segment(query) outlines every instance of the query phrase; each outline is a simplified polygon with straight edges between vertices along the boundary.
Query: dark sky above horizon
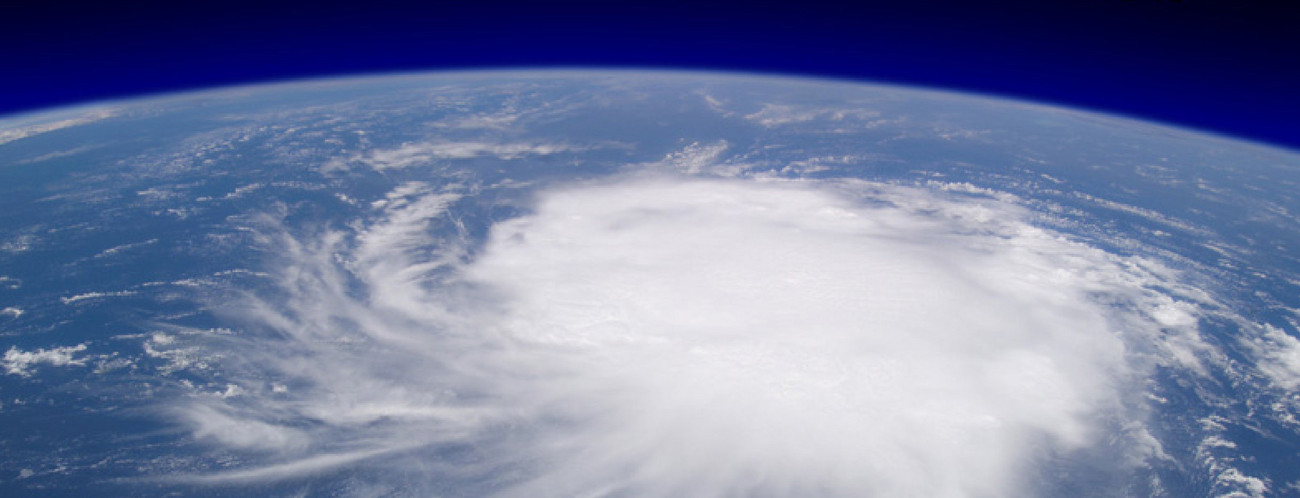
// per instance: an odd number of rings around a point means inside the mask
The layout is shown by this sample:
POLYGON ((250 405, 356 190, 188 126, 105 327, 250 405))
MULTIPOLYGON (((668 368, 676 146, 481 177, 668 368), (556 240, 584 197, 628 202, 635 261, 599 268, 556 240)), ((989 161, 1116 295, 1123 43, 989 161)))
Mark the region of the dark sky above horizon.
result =
POLYGON ((269 80, 400 71, 530 66, 649 67, 782 73, 917 85, 1023 98, 1127 115, 1300 148, 1300 126, 1293 124, 1300 111, 1300 11, 1278 2, 1202 0, 949 1, 829 2, 699 2, 691 3, 590 1, 421 2, 386 0, 347 3, 230 1, 204 4, 148 0, 128 5, 83 6, 58 1, 11 7, 0 18, 0 114, 106 99, 269 80))

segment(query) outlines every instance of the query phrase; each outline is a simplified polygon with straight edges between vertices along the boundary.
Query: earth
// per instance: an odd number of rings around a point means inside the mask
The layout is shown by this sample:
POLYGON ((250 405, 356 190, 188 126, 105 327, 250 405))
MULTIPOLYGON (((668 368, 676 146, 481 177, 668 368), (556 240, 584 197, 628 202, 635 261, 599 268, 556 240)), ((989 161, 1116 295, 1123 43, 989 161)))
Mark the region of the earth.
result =
POLYGON ((209 90, 9 116, 0 125, 0 495, 14 496, 1295 496, 1300 486, 1300 153, 1189 130, 1042 104, 893 86, 755 75, 620 71, 499 71, 327 79, 209 90))

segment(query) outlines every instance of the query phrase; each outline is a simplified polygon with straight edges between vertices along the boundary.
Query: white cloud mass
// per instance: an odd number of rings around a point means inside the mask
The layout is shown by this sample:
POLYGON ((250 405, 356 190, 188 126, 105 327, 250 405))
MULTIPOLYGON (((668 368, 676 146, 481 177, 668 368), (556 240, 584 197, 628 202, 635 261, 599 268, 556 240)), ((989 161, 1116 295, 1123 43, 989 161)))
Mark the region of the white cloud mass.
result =
POLYGON ((264 465, 196 477, 204 483, 262 481, 387 458, 380 466, 419 481, 410 486, 502 496, 998 496, 1032 494, 1034 463, 1080 455, 1105 447, 1130 447, 1132 453, 1097 465, 1121 465, 1154 452, 1133 399, 1163 340, 1195 334, 1196 317, 1154 289, 1174 285, 1132 262, 1034 226, 1030 212, 1004 199, 853 181, 825 182, 639 177, 544 190, 528 214, 495 223, 481 248, 457 234, 454 191, 409 183, 375 205, 379 213, 344 230, 305 237, 269 230, 266 242, 278 248, 282 294, 251 298, 231 313, 248 319, 247 334, 219 338, 227 373, 244 372, 242 396, 188 401, 178 412, 201 439, 224 447, 259 451, 264 465), (1135 433, 1133 441, 1112 440, 1115 433, 1135 433))

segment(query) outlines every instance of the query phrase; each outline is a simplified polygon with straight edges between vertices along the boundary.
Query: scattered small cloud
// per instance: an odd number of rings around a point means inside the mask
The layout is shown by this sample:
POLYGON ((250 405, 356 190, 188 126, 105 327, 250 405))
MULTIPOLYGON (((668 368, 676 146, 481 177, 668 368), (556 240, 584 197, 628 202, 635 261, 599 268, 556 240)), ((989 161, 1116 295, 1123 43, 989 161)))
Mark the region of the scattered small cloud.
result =
POLYGON ((40 239, 35 234, 27 233, 14 235, 3 241, 0 241, 0 252, 14 254, 24 253, 30 250, 34 245, 38 243, 40 239))
POLYGON ((1280 328, 1265 324, 1264 333, 1251 344, 1255 350, 1260 354, 1261 360, 1257 362, 1257 366, 1278 388, 1288 391, 1293 391, 1300 387, 1300 340, 1288 334, 1280 328))
POLYGON ((826 156, 818 156, 789 162, 778 172, 785 175, 794 174, 809 174, 826 171, 844 167, 846 165, 857 163, 869 159, 869 158, 857 155, 830 155, 826 156))
POLYGON ((155 332, 143 343, 142 347, 146 356, 164 361, 157 369, 161 375, 169 375, 175 372, 188 369, 194 369, 199 370, 207 368, 207 364, 204 360, 204 355, 193 345, 178 344, 176 336, 162 332, 155 332))
POLYGON ((87 350, 86 344, 79 344, 74 346, 58 347, 47 349, 38 349, 34 351, 23 351, 14 346, 7 350, 0 361, 8 374, 26 377, 30 377, 35 367, 45 365, 57 367, 62 366, 84 366, 87 358, 76 358, 77 354, 87 350))
POLYGON ((704 144, 697 142, 693 142, 678 150, 667 154, 659 163, 682 173, 693 175, 707 172, 717 174, 721 173, 725 176, 734 176, 737 172, 732 168, 724 166, 719 160, 731 145, 726 140, 719 140, 715 142, 704 144))
POLYGON ((785 104, 764 104, 760 110, 744 116, 747 120, 769 128, 793 124, 805 123, 816 120, 842 121, 853 120, 868 120, 881 116, 878 111, 867 109, 811 107, 785 104))
POLYGON ((498 143, 471 141, 469 142, 430 142, 408 143, 391 149, 377 149, 354 155, 347 159, 337 159, 330 162, 323 168, 327 171, 347 169, 349 164, 359 163, 379 171, 432 165, 439 161, 461 160, 485 157, 491 157, 503 160, 512 160, 532 156, 545 156, 567 152, 585 150, 585 148, 559 143, 533 142, 520 142, 498 143))
POLYGON ((516 113, 502 112, 503 113, 478 114, 453 118, 433 123, 432 126, 439 128, 448 128, 460 130, 478 130, 485 129, 502 130, 507 129, 519 120, 520 115, 516 113))

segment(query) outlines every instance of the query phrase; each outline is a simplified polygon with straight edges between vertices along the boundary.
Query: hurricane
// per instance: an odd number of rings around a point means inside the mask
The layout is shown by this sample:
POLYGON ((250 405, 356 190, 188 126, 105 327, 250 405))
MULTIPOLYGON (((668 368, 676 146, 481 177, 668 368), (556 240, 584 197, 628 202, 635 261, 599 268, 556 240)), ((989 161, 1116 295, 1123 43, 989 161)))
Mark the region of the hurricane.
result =
POLYGON ((1287 248, 1300 241, 1295 212, 1296 154, 1140 122, 1029 103, 885 86, 719 74, 585 72, 432 74, 288 83, 117 103, 10 122, 0 152, 11 196, 0 253, 4 344, 0 440, 10 449, 0 487, 23 495, 99 488, 138 494, 318 496, 1272 496, 1300 490, 1293 449, 1300 441, 1298 264, 1287 248))

